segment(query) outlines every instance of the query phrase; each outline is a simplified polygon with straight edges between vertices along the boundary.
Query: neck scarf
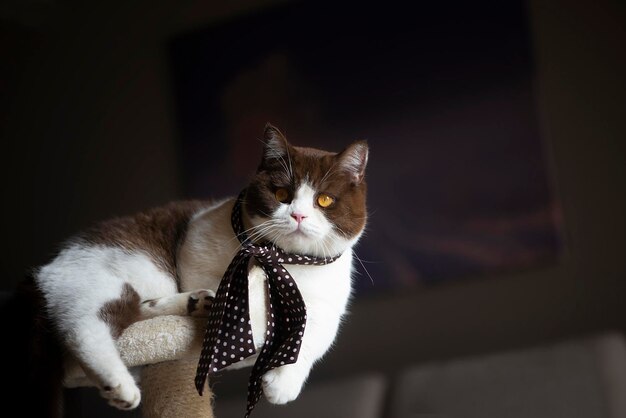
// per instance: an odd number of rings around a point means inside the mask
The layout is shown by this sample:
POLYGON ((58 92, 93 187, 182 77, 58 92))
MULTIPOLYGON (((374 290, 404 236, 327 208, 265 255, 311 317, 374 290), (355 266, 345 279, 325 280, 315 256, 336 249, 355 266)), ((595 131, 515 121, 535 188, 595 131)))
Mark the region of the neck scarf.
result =
POLYGON ((335 261, 341 255, 325 258, 288 253, 278 247, 271 242, 253 243, 244 231, 242 219, 242 204, 245 193, 245 189, 240 194, 234 206, 231 216, 232 227, 241 244, 240 248, 228 267, 222 279, 210 309, 206 331, 195 380, 196 388, 201 396, 208 375, 255 354, 255 349, 250 322, 248 302, 248 270, 252 256, 260 265, 268 278, 266 282, 269 298, 265 342, 254 365, 249 379, 246 418, 250 415, 262 392, 261 381, 264 374, 270 370, 297 361, 306 323, 306 306, 294 280, 282 264, 325 265, 335 261))

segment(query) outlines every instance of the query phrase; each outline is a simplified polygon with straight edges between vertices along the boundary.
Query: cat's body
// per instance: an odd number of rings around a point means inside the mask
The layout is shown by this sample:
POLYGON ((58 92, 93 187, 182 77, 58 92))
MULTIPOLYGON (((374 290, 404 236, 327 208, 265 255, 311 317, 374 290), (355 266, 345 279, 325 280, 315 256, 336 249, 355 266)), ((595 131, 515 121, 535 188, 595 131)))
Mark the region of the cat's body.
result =
MULTIPOLYGON (((122 409, 135 408, 141 399, 139 389, 116 351, 113 338, 132 322, 160 315, 204 315, 231 260, 240 247, 230 221, 235 198, 217 202, 185 202, 151 210, 135 216, 105 222, 71 241, 52 262, 36 271, 35 282, 45 298, 47 312, 67 350, 74 356, 111 404, 122 409)), ((271 370, 263 377, 263 391, 272 403, 286 403, 298 395, 311 367, 331 347, 350 297, 352 266, 352 247, 362 233, 365 223, 365 186, 363 175, 367 159, 367 145, 357 142, 340 154, 292 147, 276 129, 270 126, 265 131, 266 147, 263 160, 255 177, 246 190, 243 221, 253 240, 270 239, 283 250, 324 257, 342 254, 335 262, 323 266, 285 265, 297 284, 307 307, 307 325, 297 362, 271 370)), ((266 276, 260 267, 252 265, 249 271, 250 316, 254 342, 258 351, 264 342, 266 318, 266 276)), ((239 367, 253 364, 254 356, 232 366, 239 367)))

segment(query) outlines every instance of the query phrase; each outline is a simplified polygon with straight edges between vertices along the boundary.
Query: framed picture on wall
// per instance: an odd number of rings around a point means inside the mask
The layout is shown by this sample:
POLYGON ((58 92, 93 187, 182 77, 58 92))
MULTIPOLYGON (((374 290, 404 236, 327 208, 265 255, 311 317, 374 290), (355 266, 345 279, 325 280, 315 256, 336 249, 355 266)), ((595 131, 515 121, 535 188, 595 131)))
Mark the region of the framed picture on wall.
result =
POLYGON ((524 269, 555 261, 561 251, 559 203, 553 193, 534 97, 532 48, 524 2, 455 2, 407 7, 334 4, 324 5, 301 2, 283 4, 175 37, 169 48, 187 192, 190 197, 218 197, 235 194, 245 185, 260 161, 262 130, 267 121, 279 127, 293 144, 338 151, 354 140, 366 138, 371 148, 367 175, 369 220, 366 234, 355 251, 360 260, 355 286, 362 292, 411 287, 494 274, 505 270, 524 269))

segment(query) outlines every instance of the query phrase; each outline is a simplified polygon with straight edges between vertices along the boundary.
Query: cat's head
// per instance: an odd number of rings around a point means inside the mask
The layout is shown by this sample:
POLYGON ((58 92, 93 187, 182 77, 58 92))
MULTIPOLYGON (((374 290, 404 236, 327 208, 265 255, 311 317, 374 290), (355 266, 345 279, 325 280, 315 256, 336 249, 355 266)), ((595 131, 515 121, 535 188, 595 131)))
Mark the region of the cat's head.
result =
POLYGON ((261 163, 246 192, 244 207, 253 227, 249 235, 255 240, 270 240, 286 251, 324 257, 337 255, 353 245, 362 234, 366 221, 366 185, 364 177, 368 158, 368 147, 365 141, 355 142, 339 153, 292 146, 277 128, 267 124, 264 134, 264 151, 261 163))

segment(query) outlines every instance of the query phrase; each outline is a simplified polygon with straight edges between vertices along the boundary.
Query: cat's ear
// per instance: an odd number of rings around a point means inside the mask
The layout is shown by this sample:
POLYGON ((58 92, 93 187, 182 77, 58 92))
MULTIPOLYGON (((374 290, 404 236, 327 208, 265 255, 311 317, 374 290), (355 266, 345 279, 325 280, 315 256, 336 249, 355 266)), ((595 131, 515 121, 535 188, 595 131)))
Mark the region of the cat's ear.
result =
POLYGON ((363 181, 365 175, 365 171, 368 160, 369 149, 366 141, 358 141, 353 143, 340 153, 337 156, 339 162, 339 166, 345 172, 351 176, 353 183, 357 184, 363 181))
POLYGON ((286 158, 288 154, 289 145, 284 135, 280 131, 280 130, 269 123, 267 123, 264 132, 264 141, 263 160, 266 161, 273 159, 279 159, 286 158))

